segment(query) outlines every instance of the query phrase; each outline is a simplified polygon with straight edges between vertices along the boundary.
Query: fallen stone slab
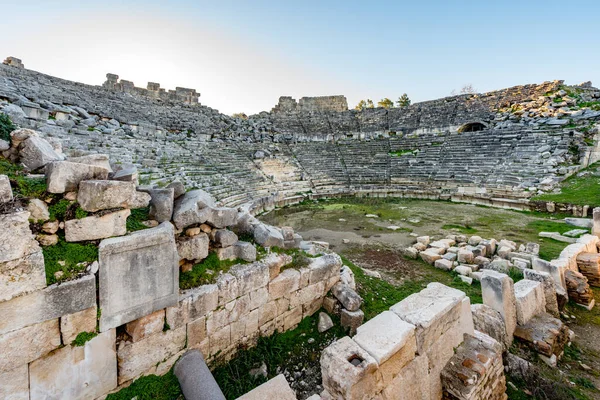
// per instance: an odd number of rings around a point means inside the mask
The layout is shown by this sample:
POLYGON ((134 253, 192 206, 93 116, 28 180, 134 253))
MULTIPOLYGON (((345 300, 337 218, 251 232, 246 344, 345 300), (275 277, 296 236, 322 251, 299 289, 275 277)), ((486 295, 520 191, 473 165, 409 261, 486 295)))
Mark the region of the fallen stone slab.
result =
POLYGON ((593 308, 595 301, 593 293, 587 281, 587 278, 579 272, 571 270, 567 270, 564 275, 565 277, 566 287, 569 299, 580 305, 589 309, 593 308))
POLYGON ((173 215, 173 222, 178 229, 183 229, 191 225, 205 223, 207 220, 211 212, 211 208, 215 208, 215 200, 210 194, 202 190, 198 189, 186 193, 177 199, 175 203, 173 215))
POLYGON ((553 317, 546 313, 543 313, 532 318, 526 325, 518 325, 513 335, 526 343, 537 352, 547 357, 554 355, 558 357, 562 355, 565 346, 569 340, 569 328, 559 319, 553 317))
POLYGON ((109 237, 126 235, 127 230, 126 225, 126 221, 131 213, 130 209, 126 209, 100 216, 93 216, 65 221, 64 230, 65 228, 65 240, 69 242, 88 241, 109 238, 109 237))
POLYGON ((102 210, 118 208, 142 208, 148 206, 151 198, 149 194, 136 191, 135 183, 131 182, 109 181, 103 180, 89 180, 80 182, 77 200, 81 207, 84 211, 94 212, 102 210))
POLYGON ((46 356, 32 362, 30 366, 30 398, 83 399, 91 399, 99 397, 111 391, 117 387, 117 371, 116 367, 117 361, 115 343, 116 331, 112 329, 93 338, 80 347, 68 345, 57 350, 46 356))
POLYGON ((280 374, 238 398, 235 400, 263 400, 269 398, 281 400, 297 400, 296 393, 292 390, 283 374, 280 374))
POLYGON ((77 163, 69 161, 57 161, 51 163, 46 166, 45 174, 47 186, 47 191, 51 193, 63 193, 77 190, 81 181, 86 180, 106 180, 110 171, 105 167, 77 163))
POLYGON ((151 198, 150 203, 149 217, 159 222, 159 223, 171 220, 173 214, 174 204, 174 189, 170 188, 160 189, 151 188, 153 189, 146 188, 142 189, 140 187, 140 191, 150 194, 151 198))
POLYGON ((192 237, 186 237, 178 238, 177 243, 177 250, 180 258, 189 260, 198 261, 205 259, 208 255, 209 249, 209 239, 206 233, 201 233, 197 235, 192 237))
POLYGON ((503 318, 509 344, 513 339, 513 334, 517 324, 516 311, 516 302, 514 290, 514 282, 508 275, 491 270, 485 270, 481 280, 483 303, 488 306, 499 312, 503 318))
POLYGON ((429 264, 432 265, 438 260, 442 258, 442 257, 436 250, 432 249, 428 249, 419 253, 419 257, 424 261, 429 264))
POLYGON ((123 237, 104 239, 99 246, 99 303, 102 310, 100 321, 100 331, 103 332, 146 315, 163 308, 177 304, 179 291, 179 257, 174 237, 174 227, 167 221, 157 227, 139 231, 123 237))
POLYGON ((575 243, 577 239, 570 237, 564 236, 557 232, 540 232, 538 235, 539 237, 546 238, 554 239, 555 240, 566 243, 575 243))
POLYGON ((482 332, 498 341, 502 345, 504 350, 508 349, 512 343, 508 343, 508 338, 505 327, 504 321, 501 314, 499 312, 488 306, 483 304, 473 304, 471 307, 472 316, 475 330, 482 332))
POLYGON ((576 238, 580 236, 589 232, 589 230, 583 229, 574 229, 564 233, 563 236, 572 237, 572 238, 576 238))
POLYGON ((174 198, 177 199, 186 193, 185 187, 182 183, 178 181, 175 181, 166 186, 167 189, 171 189, 171 187, 174 191, 174 198))
POLYGON ((115 180, 120 181, 133 182, 137 184, 138 182, 139 175, 137 167, 131 165, 127 165, 129 166, 125 166, 117 171, 112 175, 112 179, 115 180))
POLYGON ((542 313, 545 313, 545 298, 542 283, 537 281, 523 279, 514 284, 515 297, 516 301, 516 308, 517 324, 524 325, 533 317, 542 313))
POLYGON ((254 232, 254 239, 256 243, 264 247, 284 247, 284 241, 282 233, 274 227, 266 224, 260 224, 255 227, 254 232))
POLYGON ((333 295, 337 298, 346 310, 351 311, 357 311, 362 304, 363 299, 350 286, 338 283, 332 287, 331 291, 333 295))
POLYGON ((71 163, 85 164, 93 166, 105 168, 110 172, 112 172, 112 169, 110 165, 110 159, 109 155, 105 154, 91 154, 83 156, 75 157, 68 157, 66 161, 73 162, 71 163))
POLYGON ((587 229, 591 229, 593 225, 593 219, 587 218, 576 218, 568 217, 564 219, 565 223, 569 225, 587 229))
POLYGON ((92 274, 76 280, 55 284, 43 289, 0 303, 0 335, 56 318, 90 308, 96 304, 96 281, 92 274))
POLYGON ((56 152, 52 146, 45 140, 38 136, 31 136, 19 145, 19 160, 27 170, 32 171, 42 167, 54 161, 60 161, 64 159, 64 156, 56 152))

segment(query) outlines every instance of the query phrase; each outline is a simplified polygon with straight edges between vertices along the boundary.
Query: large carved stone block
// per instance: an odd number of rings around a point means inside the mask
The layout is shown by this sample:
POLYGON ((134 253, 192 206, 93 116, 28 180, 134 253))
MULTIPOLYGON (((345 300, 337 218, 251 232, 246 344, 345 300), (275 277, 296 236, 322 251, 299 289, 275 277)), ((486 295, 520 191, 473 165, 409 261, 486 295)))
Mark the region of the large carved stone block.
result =
POLYGON ((99 292, 101 313, 100 330, 102 332, 134 320, 163 308, 176 305, 178 301, 179 283, 178 253, 174 238, 174 228, 169 222, 165 222, 157 227, 137 232, 127 236, 103 240, 99 247, 100 270, 99 277, 99 292))
POLYGON ((11 370, 19 366, 27 364, 43 356, 61 345, 61 342, 58 319, 54 319, 14 331, 0 336, 0 368, 0 372, 11 370))
POLYGON ((6 400, 29 400, 29 378, 28 365, 24 364, 14 369, 4 372, 0 372, 0 398, 6 400))
POLYGON ((517 323, 516 310, 516 301, 514 291, 514 282, 508 275, 494 271, 489 270, 485 270, 481 280, 483 303, 489 306, 499 312, 503 318, 509 343, 512 342, 514 331, 517 323))

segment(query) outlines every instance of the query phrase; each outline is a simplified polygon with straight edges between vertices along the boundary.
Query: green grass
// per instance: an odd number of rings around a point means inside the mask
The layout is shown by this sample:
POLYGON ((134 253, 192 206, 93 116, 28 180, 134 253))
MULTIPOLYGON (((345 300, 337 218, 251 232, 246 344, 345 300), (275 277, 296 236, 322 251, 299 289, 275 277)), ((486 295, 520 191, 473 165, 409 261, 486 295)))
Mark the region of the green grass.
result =
POLYGON ((249 375, 248 371, 265 363, 267 367, 268 380, 277 375, 277 369, 292 371, 297 367, 304 368, 320 368, 319 360, 322 350, 326 347, 336 338, 340 338, 347 335, 333 315, 334 327, 323 333, 319 333, 317 329, 318 317, 319 312, 302 320, 297 328, 283 333, 276 333, 268 337, 260 338, 256 347, 239 351, 234 359, 225 364, 217 365, 213 371, 213 375, 227 399, 234 399, 251 390, 267 380, 261 377, 256 379, 249 375))
POLYGON ((129 232, 140 231, 138 230, 149 229, 141 222, 149 220, 149 207, 144 207, 146 208, 132 209, 131 213, 126 222, 126 227, 129 232))
POLYGON ((442 226, 442 229, 446 230, 450 230, 457 231, 463 234, 474 234, 478 232, 479 231, 468 224, 463 225, 453 224, 446 224, 442 226))
POLYGON ((578 176, 581 172, 568 178, 562 182, 560 186, 562 192, 558 193, 548 193, 533 197, 532 200, 540 201, 575 204, 576 205, 588 205, 592 207, 600 205, 600 176, 597 172, 600 167, 600 163, 595 163, 582 171, 589 172, 583 176, 578 176))
POLYGON ((401 150, 390 152, 389 154, 394 157, 398 157, 409 154, 412 155, 419 151, 417 150, 410 149, 406 150, 401 150))
POLYGON ((9 115, 3 114, 5 113, 0 113, 0 139, 4 140, 10 143, 10 134, 13 130, 17 129, 16 128, 8 116, 9 115))
POLYGON ((274 253, 291 255, 292 259, 292 262, 282 267, 281 270, 292 268, 297 269, 308 266, 310 263, 312 258, 309 254, 302 250, 294 248, 290 249, 283 249, 275 246, 270 250, 274 253))
POLYGON ((0 159, 0 174, 7 175, 11 181, 13 192, 16 197, 29 198, 40 198, 47 191, 46 183, 44 178, 28 178, 25 171, 19 166, 8 161, 9 160, 0 159))
POLYGON ((53 246, 43 247, 43 252, 45 264, 46 280, 48 285, 63 281, 69 280, 85 270, 85 266, 76 265, 84 262, 89 263, 98 259, 98 250, 96 244, 67 243, 64 238, 59 236, 59 243, 53 246), (58 279, 54 276, 57 271, 62 271, 63 275, 58 279), (64 265, 61 265, 60 261, 64 262, 64 265))
POLYGON ((61 220, 65 220, 65 217, 69 208, 72 204, 67 200, 63 199, 48 207, 51 222, 52 221, 61 220))
POLYGON ((136 380, 129 386, 117 392, 107 396, 107 400, 130 400, 134 398, 138 400, 174 400, 182 397, 181 389, 178 380, 171 369, 168 373, 162 376, 153 375, 143 376, 136 380))
POLYGON ((200 286, 201 285, 214 283, 221 272, 226 273, 233 266, 237 264, 243 264, 247 262, 239 259, 235 260, 219 260, 216 253, 212 252, 201 262, 193 266, 193 270, 179 274, 179 283, 180 289, 188 289, 200 286))
POLYGON ((80 332, 72 342, 71 345, 74 346, 80 346, 78 347, 84 346, 86 342, 92 339, 98 335, 98 333, 94 332, 80 332))

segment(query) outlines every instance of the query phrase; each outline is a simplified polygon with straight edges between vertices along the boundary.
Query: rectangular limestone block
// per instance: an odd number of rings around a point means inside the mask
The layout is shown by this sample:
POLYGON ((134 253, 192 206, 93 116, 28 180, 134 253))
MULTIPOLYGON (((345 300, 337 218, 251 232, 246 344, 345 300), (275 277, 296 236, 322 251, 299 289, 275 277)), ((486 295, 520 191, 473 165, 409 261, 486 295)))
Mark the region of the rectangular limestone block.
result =
POLYGON ((514 336, 527 344, 537 352, 547 357, 554 355, 558 357, 562 354, 565 346, 569 340, 569 328, 559 319, 555 318, 548 314, 544 313, 533 317, 526 325, 519 325, 515 331, 514 336))
MULTIPOLYGON (((187 348, 200 348, 203 342, 208 339, 206 327, 206 317, 202 317, 187 324, 187 348)), ((202 353, 206 356, 209 355, 202 353)))
POLYGON ((319 282, 326 281, 337 272, 339 275, 339 271, 342 266, 342 262, 340 257, 336 254, 328 254, 312 260, 307 268, 310 270, 309 281, 309 285, 315 284, 319 282))
POLYGON ((77 190, 80 182, 83 180, 92 180, 96 179, 103 180, 108 178, 109 169, 104 167, 67 161, 56 161, 47 165, 45 171, 48 193, 63 193, 77 190))
POLYGON ((6 301, 18 296, 36 291, 45 287, 46 283, 44 260, 42 251, 38 247, 38 250, 21 258, 4 262, 0 262, 0 301, 6 301))
POLYGON ((557 286, 562 288, 566 291, 566 285, 564 275, 565 272, 568 268, 568 264, 566 259, 557 259, 550 262, 544 260, 539 258, 534 258, 532 265, 532 269, 537 271, 544 272, 548 273, 554 280, 557 286))
POLYGON ((76 280, 53 285, 41 290, 0 303, 0 334, 9 332, 45 321, 54 319, 96 306, 96 283, 94 275, 88 275, 76 280))
POLYGON ((158 363, 171 357, 179 352, 185 347, 186 339, 186 326, 176 328, 155 334, 134 343, 129 343, 119 348, 118 353, 118 378, 119 384, 138 377, 146 372, 158 363))
POLYGON ((105 331, 144 316, 161 309, 177 305, 179 294, 179 259, 174 237, 174 226, 167 221, 157 227, 136 232, 126 236, 102 240, 99 246, 99 297, 101 310, 100 331, 105 331))
POLYGON ((429 363, 426 355, 422 355, 416 357, 405 366, 393 380, 392 382, 385 386, 383 392, 384 398, 404 400, 431 400, 430 393, 428 389, 429 385, 429 363))
POLYGON ((585 234, 583 235, 577 239, 577 243, 582 243, 585 247, 584 251, 586 252, 593 253, 597 253, 598 251, 597 246, 600 240, 596 235, 585 234))
POLYGON ((29 400, 29 373, 27 363, 6 372, 0 372, 0 399, 9 400, 29 400))
POLYGON ((55 319, 34 325, 15 331, 0 336, 0 355, 0 372, 10 370, 26 364, 43 356, 61 345, 59 325, 58 319, 55 319))
POLYGON ((96 330, 97 322, 97 307, 95 304, 94 306, 81 311, 63 316, 60 319, 60 326, 63 344, 70 344, 77 336, 80 332, 93 332, 96 330))
POLYGON ((238 398, 237 400, 262 400, 266 399, 289 400, 296 400, 297 398, 295 393, 288 384, 284 375, 280 374, 238 398))
POLYGON ((40 250, 38 243, 35 239, 30 229, 29 223, 30 211, 22 211, 10 214, 0 214, 0 263, 19 259, 36 252, 40 250))
POLYGON ((545 296, 543 290, 542 282, 524 279, 514 284, 514 288, 516 301, 516 310, 517 324, 522 325, 526 324, 534 316, 545 312, 545 296))
POLYGON ((278 299, 282 297, 290 298, 293 292, 297 291, 299 289, 300 277, 300 271, 291 268, 283 271, 268 283, 269 300, 274 300, 278 299))
POLYGON ((237 265, 231 268, 229 272, 232 275, 237 279, 239 292, 239 296, 246 294, 265 286, 269 283, 270 275, 268 266, 260 262, 253 263, 242 265, 237 265))
POLYGON ((483 303, 488 306, 499 312, 503 318, 509 343, 511 343, 514 331, 517 324, 516 311, 516 302, 514 290, 514 282, 508 275, 490 270, 485 270, 481 280, 483 303))
POLYGON ((466 295, 460 291, 435 282, 428 284, 427 288, 418 293, 412 294, 389 309, 400 317, 400 318, 416 327, 416 337, 418 354, 424 354, 431 345, 442 335, 461 319, 462 311, 462 302, 466 295))
POLYGON ((320 360, 323 384, 324 388, 335 398, 350 400, 370 398, 375 394, 381 391, 383 383, 378 372, 378 367, 377 363, 373 357, 349 337, 343 337, 333 343, 323 350, 320 360))
POLYGON ((101 216, 91 216, 79 219, 73 219, 65 222, 65 240, 68 242, 73 242, 95 240, 124 235, 127 231, 126 225, 126 221, 131 213, 130 209, 124 209, 116 212, 105 214, 101 216))
POLYGON ((415 330, 415 326, 402 320, 394 313, 390 311, 384 311, 357 328, 357 333, 352 339, 370 354, 380 366, 398 352, 405 346, 416 348, 415 330), (413 345, 407 344, 414 341, 413 345))
POLYGON ((212 284, 210 285, 204 285, 185 291, 180 295, 180 299, 177 305, 172 307, 167 307, 166 312, 166 316, 167 322, 172 329, 177 328, 199 318, 207 315, 218 307, 219 292, 218 285, 212 284))
POLYGON ((115 343, 116 331, 112 329, 97 336, 88 341, 82 346, 66 346, 55 351, 46 356, 32 362, 30 366, 30 374, 31 400, 54 398, 59 399, 92 399, 102 396, 117 387, 117 361, 115 343))
POLYGON ((165 327, 165 310, 163 309, 150 314, 125 324, 125 330, 131 337, 133 342, 136 342, 156 333, 163 331, 165 327))
POLYGON ((592 286, 600 287, 600 254, 598 253, 585 252, 579 254, 576 259, 578 268, 580 273, 584 275, 588 279, 588 283, 592 286))

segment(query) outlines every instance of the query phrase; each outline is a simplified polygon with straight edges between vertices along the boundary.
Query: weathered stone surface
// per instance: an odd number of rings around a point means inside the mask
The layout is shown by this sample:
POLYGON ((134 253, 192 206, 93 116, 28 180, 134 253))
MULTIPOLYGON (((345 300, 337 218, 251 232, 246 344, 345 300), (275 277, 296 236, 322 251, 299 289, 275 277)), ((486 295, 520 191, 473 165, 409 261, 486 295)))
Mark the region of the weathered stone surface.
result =
POLYGON ((24 165, 26 169, 31 171, 42 167, 54 161, 59 161, 63 159, 63 156, 57 153, 47 141, 38 136, 31 136, 20 144, 19 152, 20 162, 24 165))
POLYGON ((517 324, 524 325, 534 316, 545 312, 545 298, 542 283, 540 282, 523 279, 514 284, 514 288, 516 303, 516 310, 517 324))
POLYGON ((129 182, 133 182, 138 184, 139 178, 138 168, 134 165, 128 164, 130 165, 122 165, 112 176, 113 180, 129 182))
POLYGON ((544 272, 548 273, 554 280, 557 287, 561 287, 566 290, 566 285, 564 275, 565 270, 567 269, 566 262, 564 263, 560 260, 553 260, 552 263, 539 258, 534 258, 532 265, 532 269, 537 271, 544 272))
POLYGON ((100 331, 103 332, 146 315, 157 310, 177 304, 179 289, 179 257, 174 238, 174 228, 170 223, 165 222, 157 227, 144 230, 122 237, 103 240, 99 246, 99 286, 99 296, 102 313, 100 321, 100 331))
POLYGON ((334 324, 331 318, 327 313, 321 312, 319 314, 318 326, 318 330, 320 334, 328 330, 332 327, 334 326, 334 324))
POLYGON ((35 360, 43 356, 61 345, 61 342, 58 319, 54 319, 20 329, 0 336, 0 363, 0 372, 8 371, 35 360))
POLYGON ((29 376, 28 365, 24 364, 12 370, 4 372, 0 372, 0 398, 7 400, 30 400, 29 391, 29 376))
POLYGON ((435 261, 441 259, 442 257, 438 252, 432 249, 426 249, 428 250, 419 253, 419 256, 422 260, 431 265, 434 265, 435 261))
POLYGON ((514 291, 514 284, 512 280, 508 275, 486 269, 481 280, 483 303, 501 313, 504 322, 509 344, 512 341, 513 335, 517 322, 516 315, 516 301, 514 291))
POLYGON ((394 399, 396 398, 406 400, 432 400, 428 389, 429 383, 429 362, 426 355, 420 355, 409 362, 389 384, 385 385, 383 392, 384 398, 394 399))
POLYGON ((228 247, 234 245, 238 240, 238 236, 234 232, 224 229, 215 229, 211 234, 211 238, 215 243, 216 247, 228 247))
POLYGON ((300 271, 293 269, 287 269, 282 271, 279 275, 270 281, 268 285, 269 295, 270 300, 276 300, 280 298, 285 297, 289 298, 293 292, 299 290, 300 276, 300 271))
POLYGON ((78 163, 67 161, 58 161, 47 164, 45 173, 48 193, 63 193, 71 191, 77 191, 81 181, 86 180, 103 180, 108 179, 109 169, 105 167, 78 163))
POLYGON ((250 263, 252 264, 238 265, 231 268, 229 272, 232 275, 236 278, 239 292, 239 296, 246 294, 265 286, 269 283, 269 270, 268 266, 260 262, 250 263))
POLYGON ((62 341, 65 345, 73 342, 79 333, 84 332, 94 332, 97 324, 97 306, 95 305, 91 307, 74 313, 61 316, 60 321, 60 326, 62 341))
POLYGON ((536 316, 530 320, 527 324, 517 326, 513 336, 527 343, 537 352, 547 357, 551 357, 554 353, 558 358, 562 353, 569 340, 569 328, 562 321, 547 314, 543 313, 536 316))
POLYGON ((12 201, 13 197, 13 195, 9 179, 6 175, 0 175, 0 204, 3 203, 7 202, 12 201))
MULTIPOLYGON (((327 281, 331 279, 338 280, 340 279, 340 271, 342 267, 342 261, 339 255, 335 254, 328 254, 311 259, 307 268, 309 271, 309 284, 313 285, 319 282, 327 281)), ((352 284, 348 284, 349 290, 354 290, 352 284)))
POLYGON ((338 283, 332 287, 331 291, 333 295, 337 298, 346 310, 351 311, 357 311, 362 304, 362 299, 350 286, 338 283))
POLYGON ((83 347, 66 346, 30 364, 30 373, 31 399, 93 399, 109 392, 117 387, 117 361, 115 345, 115 329, 100 334, 86 343, 83 347))
POLYGON ((219 260, 236 260, 237 258, 237 253, 236 248, 232 247, 234 246, 228 246, 230 247, 221 248, 217 248, 216 251, 217 256, 219 260))
POLYGON ((153 334, 163 331, 165 324, 165 310, 161 309, 152 313, 125 324, 125 330, 131 337, 133 342, 137 342, 153 334))
POLYGON ((90 180, 80 182, 77 200, 82 208, 87 211, 93 212, 101 210, 117 208, 137 208, 146 207, 150 201, 150 196, 149 194, 136 191, 135 183, 131 182, 110 181, 102 180, 90 180))
POLYGON ((256 261, 257 256, 257 252, 256 247, 251 243, 242 241, 238 241, 233 245, 237 258, 241 259, 245 261, 250 262, 256 261))
POLYGON ((567 270, 564 275, 568 294, 568 298, 579 304, 590 308, 593 307, 595 301, 593 293, 584 275, 576 271, 571 270, 567 270))
POLYGON ((364 319, 364 314, 362 310, 352 311, 342 308, 340 315, 340 324, 344 329, 349 330, 349 334, 352 336, 356 333, 356 329, 363 323, 364 319))
POLYGON ((545 308, 547 312, 555 317, 559 317, 559 309, 557 299, 557 289, 556 284, 554 280, 550 274, 546 272, 538 271, 531 269, 524 269, 524 278, 529 280, 541 282, 543 287, 544 294, 545 300, 545 308))
POLYGON ((600 254, 596 253, 591 253, 585 252, 578 255, 576 260, 578 268, 580 273, 586 277, 590 286, 600 286, 600 254))
POLYGON ((3 262, 18 259, 40 250, 38 243, 34 239, 29 226, 29 219, 30 213, 26 211, 22 211, 11 214, 0 214, 0 262, 3 262))
POLYGON ((5 302, 0 303, 0 335, 45 321, 53 319, 89 308, 96 304, 96 288, 94 276, 89 275, 82 278, 75 280, 53 285, 41 290, 17 297, 5 302))
POLYGON ((393 356, 405 346, 413 348, 413 358, 416 347, 415 330, 415 326, 402 320, 394 313, 390 311, 384 311, 357 328, 357 333, 352 339, 370 354, 380 366, 393 356))
POLYGON ((4 262, 0 262, 0 302, 9 300, 14 297, 29 293, 45 287, 46 283, 44 259, 42 251, 38 247, 37 251, 18 259, 4 262))
POLYGON ((215 202, 212 196, 203 190, 198 189, 186 193, 177 199, 175 203, 173 215, 173 221, 178 230, 192 225, 206 222, 211 211, 211 207, 215 207, 215 202))
POLYGON ((47 221, 50 217, 49 213, 48 208, 45 202, 39 199, 31 199, 28 203, 27 210, 30 214, 29 219, 35 222, 42 222, 47 221))
POLYGON ((371 397, 373 393, 377 393, 381 387, 376 373, 378 368, 377 363, 372 356, 349 337, 345 337, 338 340, 323 350, 320 361, 324 388, 331 394, 333 398, 346 399, 361 399, 371 397))
POLYGON ((471 308, 474 325, 474 329, 483 333, 493 338, 501 344, 506 351, 510 347, 511 343, 508 342, 508 338, 502 316, 499 312, 488 306, 483 304, 473 304, 471 308))
POLYGON ((186 193, 185 187, 184 184, 178 181, 175 181, 166 186, 167 189, 171 189, 171 187, 174 191, 174 199, 177 199, 186 193))
POLYGON ((177 241, 177 247, 178 253, 180 258, 189 260, 198 261, 202 260, 208 256, 209 248, 209 238, 205 233, 201 233, 197 235, 192 237, 180 237, 177 241))
POLYGON ((223 207, 219 207, 215 208, 210 208, 207 217, 206 222, 212 226, 216 228, 224 228, 236 225, 237 221, 238 213, 235 208, 223 207))
MULTIPOLYGON (((68 157, 67 161, 74 163, 91 165, 92 166, 101 167, 106 169, 110 172, 112 172, 112 169, 110 165, 110 159, 109 155, 105 154, 90 154, 85 156, 73 157, 68 157)), ((107 179, 105 178, 98 178, 101 179, 107 179)))
POLYGON ((564 219, 564 220, 566 224, 578 227, 585 228, 589 229, 592 228, 593 222, 593 220, 588 218, 576 218, 568 217, 564 219))
POLYGON ((283 374, 280 374, 238 398, 236 400, 263 400, 269 398, 280 400, 295 400, 297 399, 296 395, 287 382, 283 374))
POLYGON ((131 213, 130 209, 125 209, 116 212, 105 214, 101 216, 91 216, 79 219, 74 219, 65 221, 65 240, 68 242, 73 242, 95 240, 124 235, 127 233, 126 222, 131 213))
POLYGON ((152 335, 144 339, 134 343, 129 343, 119 348, 118 353, 118 383, 121 384, 127 381, 138 377, 143 374, 157 364, 175 355, 185 347, 186 337, 186 326, 181 327, 169 330, 152 335))
MULTIPOLYGON (((219 304, 219 297, 220 293, 218 285, 213 284, 209 285, 204 285, 186 291, 181 294, 179 303, 175 306, 166 308, 166 317, 167 323, 173 329, 184 325, 205 316, 210 312, 215 310, 219 304)), ((236 294, 233 298, 237 297, 237 291, 236 294)))
POLYGON ((451 271, 453 267, 453 263, 451 260, 444 258, 448 255, 452 255, 454 256, 456 255, 452 253, 448 253, 441 259, 435 260, 434 265, 437 268, 447 271, 451 271))
POLYGON ((153 188, 151 189, 140 189, 140 191, 150 194, 151 198, 150 203, 149 217, 159 222, 170 221, 173 215, 174 205, 174 188, 159 189, 153 188))
POLYGON ((429 284, 427 288, 418 293, 413 294, 391 307, 390 310, 395 313, 403 320, 411 324, 415 325, 418 354, 424 354, 441 335, 443 334, 461 319, 462 306, 462 302, 465 297, 465 293, 435 282, 429 284))
POLYGON ((264 224, 260 224, 255 227, 254 232, 254 238, 256 242, 260 245, 264 247, 273 247, 275 246, 283 248, 284 246, 284 241, 283 236, 279 230, 269 225, 264 224))

